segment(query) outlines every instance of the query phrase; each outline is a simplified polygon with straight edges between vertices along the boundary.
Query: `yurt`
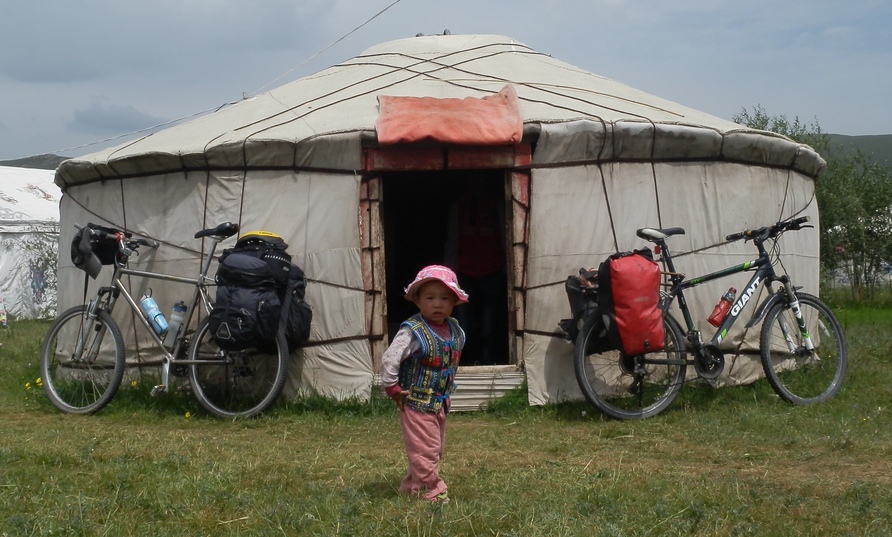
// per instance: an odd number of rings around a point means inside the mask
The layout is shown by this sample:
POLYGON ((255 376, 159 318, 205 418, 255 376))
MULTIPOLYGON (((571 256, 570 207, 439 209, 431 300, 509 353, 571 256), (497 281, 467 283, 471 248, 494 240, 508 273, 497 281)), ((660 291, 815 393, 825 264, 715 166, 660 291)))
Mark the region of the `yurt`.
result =
POLYGON ((59 237, 59 205, 62 194, 54 182, 54 172, 49 170, 4 166, 0 166, 0 297, 10 317, 14 319, 48 318, 54 316, 56 311, 56 262, 59 237))
MULTIPOLYGON (((692 276, 754 258, 750 245, 725 242, 725 235, 795 215, 808 215, 818 224, 815 182, 825 163, 813 149, 772 133, 754 130, 651 95, 540 53, 509 37, 494 35, 417 36, 380 44, 347 61, 194 120, 97 153, 63 162, 54 179, 62 191, 60 244, 68 245, 76 222, 118 226, 161 243, 161 247, 134 260, 137 267, 194 277, 208 245, 193 238, 194 232, 230 220, 245 230, 268 230, 283 237, 308 279, 307 301, 315 308, 310 342, 293 353, 287 394, 313 392, 336 398, 367 397, 374 386, 381 355, 402 320, 414 312, 403 291, 423 265, 449 263, 447 246, 464 217, 454 207, 464 192, 479 185, 495 195, 487 205, 497 210, 499 245, 484 256, 501 265, 502 277, 495 292, 471 292, 471 299, 496 311, 488 332, 492 346, 463 353, 455 408, 473 408, 525 380, 531 405, 582 398, 573 373, 572 347, 558 331, 558 322, 570 314, 563 282, 580 268, 594 266, 613 252, 642 247, 636 228, 682 226, 688 233, 671 238, 679 266, 692 276)), ((784 245, 786 269, 811 290, 818 290, 819 233, 801 233, 784 245)), ((750 354, 752 334, 725 341, 727 364, 721 382, 749 382, 759 371, 750 354)), ((65 254, 59 260, 59 309, 82 302, 84 276, 65 254)), ((120 311, 130 364, 147 368, 158 362, 145 335, 120 311)), ((700 286, 688 302, 703 320, 726 289, 720 282, 700 286)), ((152 282, 153 294, 164 312, 190 292, 181 285, 152 282)), ((105 274, 89 285, 103 285, 105 274)))

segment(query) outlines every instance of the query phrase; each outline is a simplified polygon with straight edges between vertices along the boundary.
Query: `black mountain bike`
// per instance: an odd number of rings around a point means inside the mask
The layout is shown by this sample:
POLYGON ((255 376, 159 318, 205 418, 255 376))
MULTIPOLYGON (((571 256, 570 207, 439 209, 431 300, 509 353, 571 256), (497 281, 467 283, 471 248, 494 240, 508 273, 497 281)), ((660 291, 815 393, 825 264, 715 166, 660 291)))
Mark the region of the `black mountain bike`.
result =
POLYGON ((762 322, 759 341, 762 366, 767 380, 778 395, 789 403, 803 405, 824 401, 837 393, 844 379, 847 362, 846 342, 839 322, 828 306, 815 296, 800 291, 786 273, 778 274, 774 265, 782 267, 778 239, 783 233, 810 227, 807 217, 799 217, 757 229, 744 231, 727 236, 728 241, 751 240, 758 251, 756 259, 698 277, 689 279, 677 272, 666 241, 668 237, 685 233, 684 229, 676 227, 664 229, 642 228, 637 231, 638 236, 653 243, 667 271, 668 291, 663 291, 660 306, 664 313, 665 345, 661 351, 632 356, 611 349, 606 342, 606 329, 596 304, 597 284, 591 272, 583 291, 590 305, 575 323, 581 327, 575 342, 574 363, 577 380, 586 399, 605 414, 616 419, 639 419, 651 417, 668 408, 678 394, 687 376, 687 366, 692 364, 699 377, 712 381, 722 373, 725 362, 720 345, 760 286, 767 286, 769 294, 756 309, 745 327, 750 328, 762 322), (700 284, 742 272, 754 273, 711 338, 705 342, 695 324, 685 298, 685 291, 700 284), (668 312, 675 300, 685 320, 683 326, 668 312))

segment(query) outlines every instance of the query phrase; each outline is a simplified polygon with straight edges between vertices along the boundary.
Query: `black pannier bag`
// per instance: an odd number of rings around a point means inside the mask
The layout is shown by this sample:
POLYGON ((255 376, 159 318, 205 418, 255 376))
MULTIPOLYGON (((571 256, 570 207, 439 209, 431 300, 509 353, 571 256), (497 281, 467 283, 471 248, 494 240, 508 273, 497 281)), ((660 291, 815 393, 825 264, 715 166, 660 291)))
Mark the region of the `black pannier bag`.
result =
POLYGON ((240 350, 253 347, 264 347, 274 340, 278 327, 281 308, 281 302, 272 269, 264 260, 254 256, 230 251, 221 259, 216 278, 217 284, 216 300, 209 318, 210 332, 216 343, 224 350, 240 350))
POLYGON ((581 268, 578 275, 570 275, 565 282, 565 290, 567 295, 572 317, 568 319, 562 319, 559 323, 559 327, 565 333, 564 338, 575 344, 585 325, 591 320, 594 324, 590 333, 594 337, 590 337, 586 340, 584 354, 602 353, 616 348, 608 337, 600 312, 599 301, 598 268, 589 269, 581 268))
POLYGON ((217 274, 217 299, 209 320, 211 333, 218 345, 225 350, 239 350, 251 347, 265 347, 272 343, 279 330, 284 330, 290 352, 308 339, 313 310, 304 300, 306 282, 303 271, 291 262, 291 256, 286 253, 287 245, 281 238, 271 233, 261 231, 243 235, 232 249, 228 249, 223 252, 217 274))
POLYGON ((220 260, 222 264, 227 256, 236 253, 252 256, 262 260, 269 265, 271 275, 275 281, 276 286, 284 289, 288 282, 292 256, 286 252, 288 245, 281 237, 270 233, 261 231, 244 234, 236 243, 234 248, 224 250, 220 260))
POLYGON ((283 311, 287 312, 284 330, 289 349, 291 351, 303 344, 309 338, 313 312, 311 306, 304 301, 306 282, 303 270, 296 265, 292 264, 288 283, 285 290, 285 295, 282 300, 283 306, 283 311))
POLYGON ((597 270, 588 270, 581 268, 578 275, 569 275, 565 283, 565 288, 570 308, 571 318, 561 320, 558 325, 564 333, 567 340, 575 342, 584 322, 592 315, 597 313, 598 305, 598 291, 597 270))
POLYGON ((661 350, 665 346, 662 310, 659 308, 660 294, 660 269, 648 247, 643 249, 613 254, 599 266, 599 304, 608 336, 615 348, 620 349, 627 355, 635 355, 661 350))

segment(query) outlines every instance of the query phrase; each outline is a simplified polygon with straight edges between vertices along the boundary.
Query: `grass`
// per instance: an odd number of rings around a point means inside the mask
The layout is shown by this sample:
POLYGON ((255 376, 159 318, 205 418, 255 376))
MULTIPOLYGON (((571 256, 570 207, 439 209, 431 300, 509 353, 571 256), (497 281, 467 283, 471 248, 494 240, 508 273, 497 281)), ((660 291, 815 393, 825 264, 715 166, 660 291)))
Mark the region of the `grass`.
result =
POLYGON ((47 323, 26 321, 11 324, 0 336, 0 536, 57 535, 343 535, 612 536, 681 535, 705 536, 892 535, 892 420, 888 406, 892 400, 892 309, 840 308, 839 315, 849 339, 849 373, 841 392, 831 401, 811 407, 794 407, 781 402, 765 383, 717 390, 688 385, 667 413, 639 423, 606 420, 582 402, 529 408, 523 391, 512 392, 485 412, 453 414, 450 418, 446 456, 442 466, 453 503, 436 507, 396 494, 405 467, 396 412, 390 401, 378 396, 368 403, 305 399, 283 404, 259 419, 233 423, 206 417, 185 394, 152 399, 141 385, 125 386, 109 407, 93 417, 59 414, 35 387, 38 347, 47 323))

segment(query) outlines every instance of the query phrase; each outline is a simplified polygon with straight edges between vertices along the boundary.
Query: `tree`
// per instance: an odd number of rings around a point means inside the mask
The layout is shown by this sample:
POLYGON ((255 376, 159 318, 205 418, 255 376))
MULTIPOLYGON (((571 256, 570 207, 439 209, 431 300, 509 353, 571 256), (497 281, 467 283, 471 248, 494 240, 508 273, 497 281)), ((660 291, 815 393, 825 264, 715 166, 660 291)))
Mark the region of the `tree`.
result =
POLYGON ((812 125, 803 124, 797 116, 791 123, 785 116, 769 116, 761 106, 755 106, 752 113, 744 109, 732 118, 734 122, 751 128, 768 131, 783 135, 797 142, 808 145, 827 159, 825 154, 830 152, 831 145, 830 136, 822 131, 816 119, 812 125))
POLYGON ((881 286, 884 270, 892 258, 892 226, 889 219, 892 214, 892 185, 887 170, 871 162, 861 152, 839 159, 828 160, 828 171, 818 179, 818 198, 822 224, 822 264, 826 271, 841 271, 846 275, 854 299, 871 298, 881 286))
POLYGON ((816 192, 821 218, 820 238, 822 282, 829 285, 840 272, 846 276, 854 300, 872 297, 881 286, 882 278, 892 260, 892 181, 889 169, 876 164, 860 151, 849 153, 831 143, 830 136, 822 131, 816 120, 813 125, 806 125, 796 118, 791 122, 784 116, 770 116, 758 105, 751 113, 745 110, 731 119, 737 123, 753 128, 775 132, 812 147, 827 161, 827 167, 817 180, 816 192))

